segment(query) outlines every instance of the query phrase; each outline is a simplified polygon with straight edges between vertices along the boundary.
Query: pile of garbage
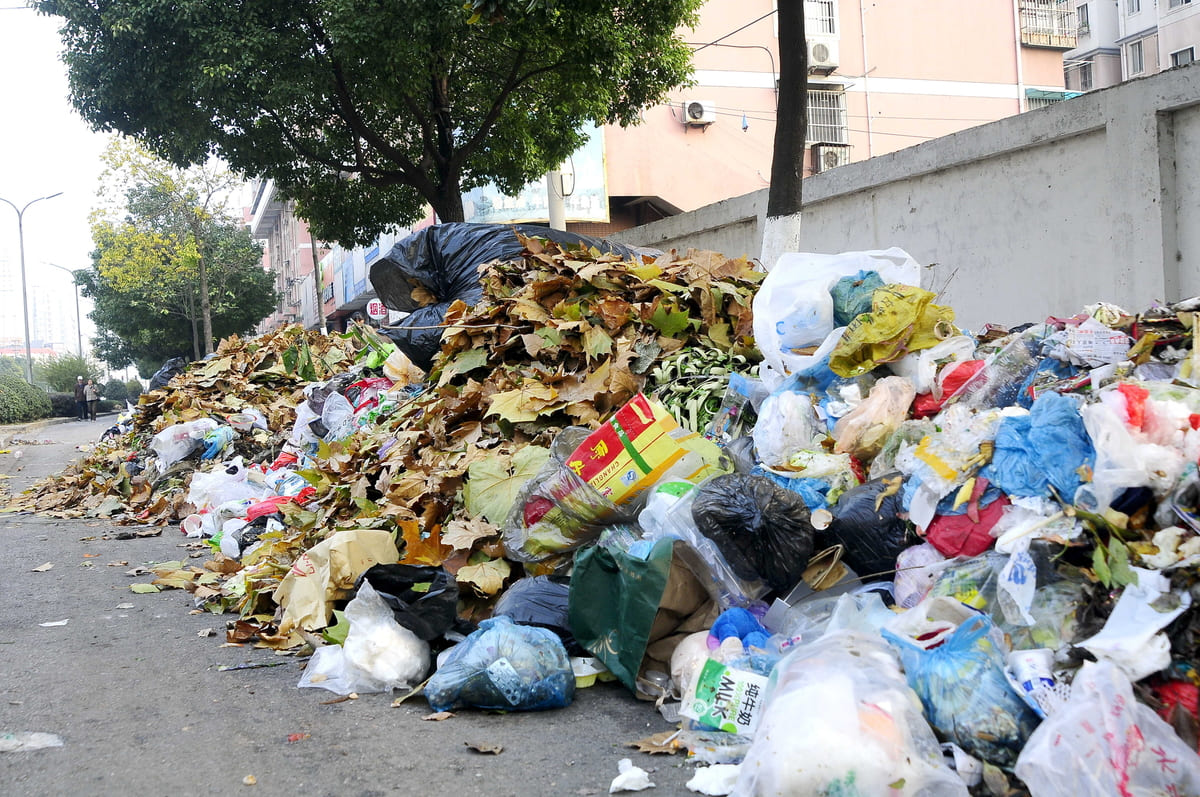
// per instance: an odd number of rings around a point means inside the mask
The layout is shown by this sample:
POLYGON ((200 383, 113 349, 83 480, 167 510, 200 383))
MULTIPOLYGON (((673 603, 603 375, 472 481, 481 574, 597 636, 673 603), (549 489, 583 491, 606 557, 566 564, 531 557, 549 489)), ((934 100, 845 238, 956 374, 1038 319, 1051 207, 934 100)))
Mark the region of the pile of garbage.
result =
MULTIPOLYGON (((128 424, 79 465, 20 499, 29 511, 101 514, 140 524, 173 523, 215 551, 204 568, 170 563, 144 588, 188 588, 209 611, 238 613, 227 638, 312 654, 299 685, 344 693, 420 689, 434 709, 541 710, 564 706, 598 677, 616 679, 679 728, 639 747, 687 754, 698 766, 694 788, 710 794, 1200 794, 1200 612, 1195 608, 1200 570, 1200 352, 1195 345, 1198 299, 1131 312, 1106 303, 1020 327, 965 330, 920 282, 921 267, 901 250, 784 257, 768 275, 714 252, 633 256, 521 236, 522 255, 481 266, 479 300, 445 302, 441 347, 424 375, 402 351, 367 329, 328 339, 292 328, 255 341, 233 341, 144 398, 128 424)), ((636 788, 646 773, 627 765, 613 788, 636 788)))

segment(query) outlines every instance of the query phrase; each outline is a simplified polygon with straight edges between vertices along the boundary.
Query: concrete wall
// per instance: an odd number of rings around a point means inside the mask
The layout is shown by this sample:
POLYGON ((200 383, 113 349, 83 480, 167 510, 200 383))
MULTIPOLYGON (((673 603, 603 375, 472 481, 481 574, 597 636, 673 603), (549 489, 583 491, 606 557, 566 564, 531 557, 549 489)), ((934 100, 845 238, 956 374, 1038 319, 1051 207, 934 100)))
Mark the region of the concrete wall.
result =
MULTIPOLYGON (((1131 311, 1143 310, 1156 300, 1172 301, 1200 294, 1200 64, 1193 64, 822 173, 805 180, 802 250, 827 253, 900 246, 927 267, 921 284, 957 310, 959 324, 971 330, 989 322, 1008 325, 1073 314, 1095 301, 1112 301, 1131 311)), ((733 256, 758 254, 767 189, 608 236, 632 244, 668 249, 713 249, 733 256)))

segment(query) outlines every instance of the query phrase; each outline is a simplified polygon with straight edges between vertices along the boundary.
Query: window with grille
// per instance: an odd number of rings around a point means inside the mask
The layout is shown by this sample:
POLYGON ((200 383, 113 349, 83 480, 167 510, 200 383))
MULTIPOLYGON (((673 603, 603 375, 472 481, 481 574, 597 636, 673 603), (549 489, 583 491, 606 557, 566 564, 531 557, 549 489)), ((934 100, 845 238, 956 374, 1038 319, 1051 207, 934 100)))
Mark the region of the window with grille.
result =
POLYGON ((807 36, 818 34, 832 35, 837 34, 837 9, 836 0, 805 0, 805 31, 807 36))
POLYGON ((1191 3, 1191 0, 1169 0, 1169 8, 1176 8, 1191 3))
POLYGON ((1128 67, 1130 76, 1141 74, 1145 67, 1144 62, 1143 41, 1139 41, 1128 44, 1128 67))
POLYGON ((1132 15, 1141 12, 1141 0, 1127 0, 1127 15, 1132 15))
POLYGON ((1172 67, 1184 66, 1193 63, 1195 60, 1194 48, 1190 47, 1170 54, 1172 67))
POLYGON ((1090 33, 1089 9, 1088 5, 1084 4, 1076 7, 1076 11, 1077 29, 1078 35, 1086 35, 1090 33))
POLYGON ((845 98, 845 92, 841 90, 814 89, 810 87, 808 93, 806 143, 848 143, 847 118, 845 98))
POLYGON ((1092 64, 1088 63, 1079 66, 1079 87, 1081 91, 1090 91, 1093 87, 1093 81, 1092 64))

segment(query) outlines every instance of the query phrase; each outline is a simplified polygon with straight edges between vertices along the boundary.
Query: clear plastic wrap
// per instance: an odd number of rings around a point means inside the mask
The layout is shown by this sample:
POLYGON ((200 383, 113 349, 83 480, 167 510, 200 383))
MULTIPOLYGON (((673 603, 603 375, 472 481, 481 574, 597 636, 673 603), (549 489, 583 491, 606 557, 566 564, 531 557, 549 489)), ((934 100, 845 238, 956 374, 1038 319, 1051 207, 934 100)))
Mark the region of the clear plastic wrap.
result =
POLYGON ((765 697, 767 704, 733 791, 735 797, 755 797, 834 794, 889 795, 893 797, 967 797, 966 785, 946 766, 937 740, 921 713, 921 707, 900 670, 895 654, 876 636, 846 631, 827 635, 810 644, 797 647, 782 660, 773 672, 765 697))
POLYGON ((1088 662, 1076 673, 1066 705, 1047 719, 1029 739, 1016 763, 1015 772, 1027 785, 1032 797, 1076 797, 1080 795, 1200 795, 1200 759, 1153 710, 1136 700, 1129 679, 1115 664, 1088 662))

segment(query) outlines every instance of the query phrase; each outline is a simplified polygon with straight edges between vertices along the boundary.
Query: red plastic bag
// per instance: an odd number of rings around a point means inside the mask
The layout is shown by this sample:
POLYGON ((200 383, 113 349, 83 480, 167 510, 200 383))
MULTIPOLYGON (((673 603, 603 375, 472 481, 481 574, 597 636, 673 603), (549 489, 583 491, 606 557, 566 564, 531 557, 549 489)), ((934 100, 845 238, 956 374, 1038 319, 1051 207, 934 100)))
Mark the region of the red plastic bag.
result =
POLYGON ((978 556, 990 548, 994 542, 991 530, 999 520, 1010 501, 1005 495, 980 508, 977 501, 987 486, 986 480, 978 479, 966 513, 959 515, 937 515, 925 531, 926 540, 947 558, 978 556))

